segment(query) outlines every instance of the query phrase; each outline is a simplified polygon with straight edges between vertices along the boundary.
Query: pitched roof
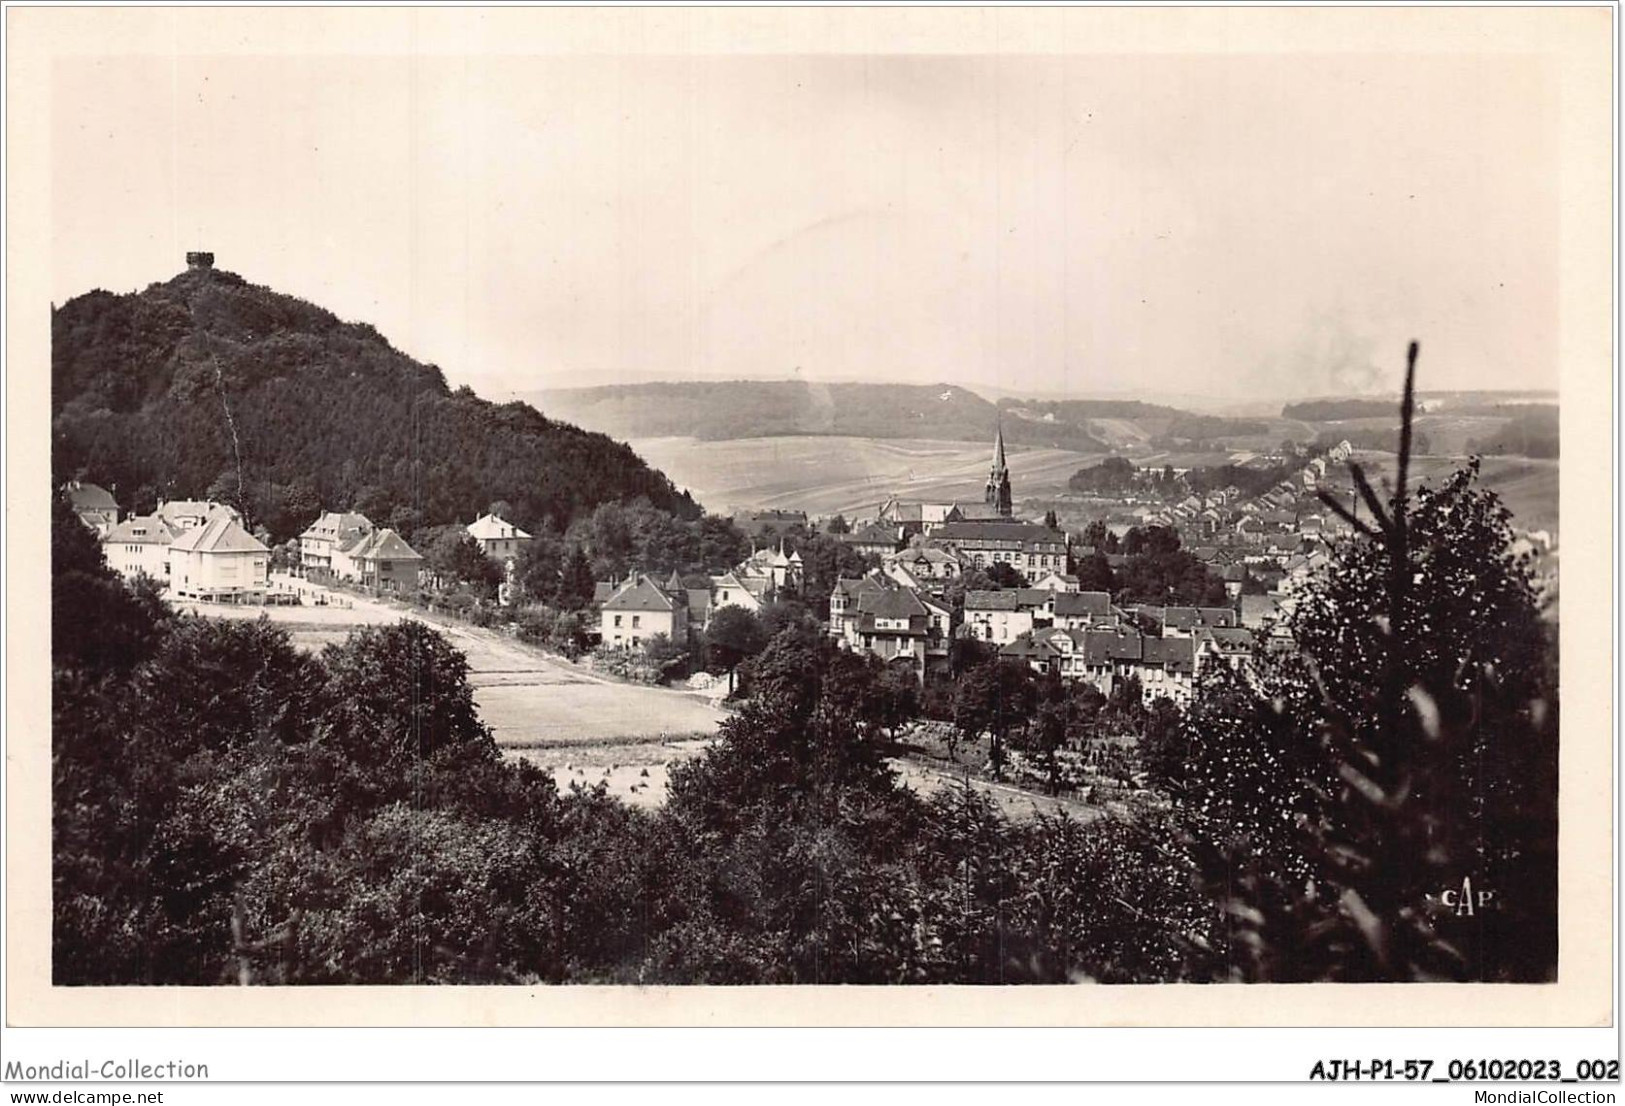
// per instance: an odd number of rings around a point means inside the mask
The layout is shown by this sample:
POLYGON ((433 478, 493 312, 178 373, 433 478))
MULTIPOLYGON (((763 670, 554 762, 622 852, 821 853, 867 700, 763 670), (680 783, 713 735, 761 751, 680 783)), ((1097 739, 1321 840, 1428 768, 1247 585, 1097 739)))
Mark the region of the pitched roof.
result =
POLYGON ((958 559, 951 552, 935 547, 926 545, 907 548, 894 555, 894 560, 900 563, 920 563, 939 564, 958 563, 958 559))
POLYGON ((882 589, 888 586, 873 576, 866 576, 858 578, 852 578, 838 577, 834 589, 849 598, 860 597, 869 591, 882 589))
POLYGON ((952 503, 913 501, 904 501, 894 497, 881 506, 879 515, 899 522, 938 523, 944 520, 956 505, 952 503))
POLYGON ((230 517, 217 514, 204 525, 186 530, 171 543, 171 548, 187 552, 210 553, 269 552, 268 548, 245 530, 230 517))
POLYGON ((840 537, 846 544, 888 544, 895 545, 900 539, 896 528, 875 523, 871 523, 840 537))
POLYGON ((169 521, 174 522, 180 519, 193 517, 205 520, 219 514, 230 516, 240 522, 242 517, 237 510, 229 505, 209 500, 171 500, 158 504, 155 513, 169 521))
POLYGON ((913 592, 903 588, 884 588, 859 595, 859 612, 881 618, 898 619, 924 616, 929 612, 913 592))
POLYGON ((360 544, 348 552, 351 559, 381 560, 395 561, 408 560, 422 561, 423 557, 411 548, 393 529, 385 528, 363 538, 360 544))
MULTIPOLYGON (((316 538, 338 538, 345 534, 363 531, 370 531, 374 528, 370 520, 358 512, 325 512, 300 536, 316 538)), ((160 506, 160 514, 165 509, 160 506)))
POLYGON ((922 589, 925 585, 910 569, 900 562, 895 561, 884 571, 894 580, 902 586, 914 590, 922 589))
POLYGON ((1000 512, 996 505, 972 501, 973 502, 957 503, 953 506, 951 513, 956 516, 958 520, 967 522, 976 521, 1009 521, 1008 516, 1000 512))
POLYGON ((1070 593, 1057 593, 1054 598, 1054 614, 1058 617, 1075 617, 1082 616, 1101 617, 1110 614, 1110 598, 1108 592, 1098 591, 1070 593))
POLYGON ((133 516, 118 524, 103 540, 104 544, 155 544, 170 545, 181 530, 172 526, 158 515, 146 516, 133 516))
POLYGON ((1234 627, 1237 623, 1236 612, 1229 607, 1188 607, 1170 606, 1163 609, 1160 620, 1167 626, 1182 630, 1189 630, 1197 626, 1234 627))
POLYGON ((740 586, 746 591, 759 600, 765 600, 768 592, 773 589, 773 581, 771 577, 753 576, 736 577, 739 581, 740 586))
POLYGON ((1116 660, 1138 660, 1141 656, 1145 639, 1136 631, 1112 630, 1088 630, 1075 632, 1072 639, 1082 646, 1085 662, 1089 665, 1101 665, 1116 660))
POLYGON ((1193 672, 1195 665, 1195 641, 1189 638, 1145 638, 1142 644, 1142 663, 1151 664, 1161 663, 1169 672, 1193 672))
POLYGON ((1061 655, 1061 651, 1051 643, 1051 635, 1045 632, 1025 632, 999 650, 1001 656, 1025 659, 1047 659, 1061 655))
POLYGON ((594 588, 593 604, 601 604, 613 596, 620 587, 613 581, 595 581, 594 588))
POLYGON ((1222 652, 1228 653, 1249 651, 1253 644, 1253 635, 1251 630, 1243 627, 1212 627, 1201 630, 1202 635, 1216 644, 1222 652))
POLYGON ((469 535, 477 540, 528 539, 532 536, 498 516, 486 514, 467 526, 466 530, 469 535))
POLYGON ((966 610, 993 610, 1014 611, 1019 609, 1019 596, 1016 590, 988 590, 974 589, 966 591, 964 605, 966 610))
POLYGON ((68 486, 67 495, 72 507, 77 510, 94 510, 117 509, 117 502, 107 490, 97 485, 86 483, 73 483, 68 486))
POLYGON ((1012 521, 957 521, 944 524, 932 532, 931 541, 996 541, 1019 542, 1026 544, 1043 543, 1064 545, 1066 538, 1061 532, 1031 523, 1012 521))
MULTIPOLYGON (((634 583, 624 587, 602 605, 605 610, 617 610, 640 611, 648 610, 669 611, 677 609, 678 603, 645 575, 640 575, 634 583)), ((687 597, 685 593, 683 606, 687 606, 687 597)))

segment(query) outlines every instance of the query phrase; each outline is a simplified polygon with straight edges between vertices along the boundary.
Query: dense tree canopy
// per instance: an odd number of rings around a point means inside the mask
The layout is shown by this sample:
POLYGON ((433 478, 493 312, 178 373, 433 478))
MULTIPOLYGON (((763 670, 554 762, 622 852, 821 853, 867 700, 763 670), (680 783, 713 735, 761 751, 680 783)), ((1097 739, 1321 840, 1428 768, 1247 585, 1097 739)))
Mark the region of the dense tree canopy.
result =
POLYGON ((640 496, 681 518, 696 517, 699 508, 622 444, 548 419, 522 403, 490 404, 466 389, 450 390, 438 368, 411 360, 365 324, 346 323, 314 305, 249 284, 228 272, 201 269, 127 296, 98 291, 74 298, 52 312, 53 473, 57 485, 76 476, 109 487, 127 509, 150 498, 203 498, 211 489, 229 499, 241 498, 251 520, 264 523, 278 541, 293 535, 314 516, 314 507, 359 509, 380 524, 398 507, 415 510, 427 526, 468 520, 496 499, 513 506, 511 521, 529 530, 549 518, 562 527, 604 502, 640 496))
POLYGON ((1544 979, 1556 964, 1556 673, 1528 563, 1512 554, 1508 514, 1493 494, 1475 488, 1476 463, 1441 484, 1389 502, 1380 533, 1339 547, 1332 568, 1300 595, 1290 625, 1301 652, 1264 662, 1252 684, 1221 674, 1219 684, 1204 687, 1181 732, 1179 763, 1163 769, 1209 836, 1202 866, 1216 893, 1221 883, 1250 934, 1234 970, 1240 977, 1272 979, 1544 979), (1466 918, 1446 908, 1440 894, 1465 883, 1492 891, 1494 906, 1466 918))
MULTIPOLYGON (((502 756, 474 711, 465 660, 435 632, 415 622, 370 628, 315 656, 294 650, 285 632, 263 622, 185 618, 145 624, 139 656, 73 647, 58 662, 53 700, 53 979, 60 984, 691 982, 1055 982, 1080 979, 1147 980, 1198 973, 1213 948, 1215 915, 1195 894, 1193 863, 1161 829, 1053 818, 1012 826, 980 795, 951 792, 926 801, 898 785, 886 760, 891 729, 912 710, 913 675, 838 648, 807 622, 791 619, 749 664, 753 693, 706 754, 673 769, 669 802, 655 814, 632 809, 589 789, 561 795, 548 777, 502 756)), ((121 587, 99 565, 57 564, 121 587)))

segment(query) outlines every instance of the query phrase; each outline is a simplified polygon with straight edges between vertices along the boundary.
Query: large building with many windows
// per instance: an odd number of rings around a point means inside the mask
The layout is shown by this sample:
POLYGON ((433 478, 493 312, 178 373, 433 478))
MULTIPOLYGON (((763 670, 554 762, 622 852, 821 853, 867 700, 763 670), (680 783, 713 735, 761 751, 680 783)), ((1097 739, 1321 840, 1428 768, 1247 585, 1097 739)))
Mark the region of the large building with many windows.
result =
POLYGON ((932 546, 954 552, 965 567, 986 569, 997 563, 1008 564, 1031 584, 1053 572, 1067 573, 1067 538, 1064 533, 1041 525, 1018 521, 979 522, 950 522, 938 527, 927 541, 932 546))

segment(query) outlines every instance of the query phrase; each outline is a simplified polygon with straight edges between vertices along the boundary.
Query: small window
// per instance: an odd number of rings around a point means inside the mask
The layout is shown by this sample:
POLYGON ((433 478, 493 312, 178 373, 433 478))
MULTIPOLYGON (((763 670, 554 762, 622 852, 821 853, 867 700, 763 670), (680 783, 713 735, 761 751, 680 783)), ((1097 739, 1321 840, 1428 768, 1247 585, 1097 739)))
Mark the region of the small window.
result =
POLYGON ((622 624, 622 615, 615 615, 614 618, 613 624, 615 628, 620 628, 622 624))
POLYGON ((634 614, 632 617, 632 628, 639 628, 641 623, 641 616, 634 614))

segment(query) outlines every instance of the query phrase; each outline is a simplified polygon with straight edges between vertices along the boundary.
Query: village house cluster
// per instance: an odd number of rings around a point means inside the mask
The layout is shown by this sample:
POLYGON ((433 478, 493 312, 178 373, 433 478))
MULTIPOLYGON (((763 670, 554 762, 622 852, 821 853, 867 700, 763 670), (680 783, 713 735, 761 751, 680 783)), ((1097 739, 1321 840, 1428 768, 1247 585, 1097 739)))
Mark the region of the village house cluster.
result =
POLYGON ((730 605, 754 614, 785 596, 801 593, 805 568, 799 552, 785 553, 782 541, 777 548, 762 548, 729 571, 718 574, 673 574, 662 581, 640 572, 623 581, 598 582, 593 602, 599 613, 599 634, 602 645, 620 649, 641 649, 657 634, 680 647, 690 647, 708 627, 715 612, 730 605))
MULTIPOLYGON (((1098 555, 1113 569, 1128 567, 1133 557, 1076 543, 1058 527, 1015 517, 1002 426, 995 433, 989 476, 980 502, 918 502, 890 498, 837 537, 850 549, 879 563, 862 577, 837 577, 830 593, 826 633, 842 646, 906 668, 920 681, 948 673, 953 640, 975 640, 1041 673, 1092 686, 1108 696, 1135 679, 1147 704, 1159 697, 1188 706, 1200 673, 1210 665, 1246 666, 1256 647, 1290 649, 1285 623, 1299 588, 1329 563, 1329 543, 1347 533, 1347 525, 1325 510, 1316 494, 1353 451, 1344 441, 1261 493, 1249 495, 1233 485, 1172 501, 1139 489, 1090 497, 1091 512, 1119 539, 1136 526, 1166 526, 1224 587, 1229 606, 1119 605, 1107 591, 1082 590, 1076 566, 1098 555), (1021 585, 966 589, 961 578, 975 570, 1021 585)), ((783 598, 806 598, 807 566, 781 535, 811 524, 803 511, 774 510, 739 515, 734 521, 753 541, 752 555, 726 571, 659 576, 641 572, 597 584, 592 606, 600 645, 613 650, 645 650, 659 637, 681 650, 696 648, 718 612, 731 606, 756 614, 783 598)), ((75 483, 64 489, 76 513, 100 536, 109 565, 126 577, 149 576, 181 598, 244 604, 266 601, 270 552, 229 505, 195 501, 162 502, 152 515, 121 519, 114 496, 94 485, 75 483)), ((425 559, 391 528, 378 528, 360 512, 327 511, 299 536, 296 572, 315 582, 355 586, 402 597, 419 590, 425 559)), ((501 517, 487 513, 463 529, 485 554, 508 570, 498 601, 514 600, 513 565, 532 536, 501 517)), ((1241 462, 1279 470, 1283 458, 1264 454, 1241 462)), ((1550 540, 1538 533, 1530 542, 1550 555, 1550 540)))
MULTIPOLYGON (((159 503, 152 514, 122 518, 114 495, 95 484, 72 482, 63 490, 74 512, 99 537, 108 566, 130 581, 143 576, 161 585, 175 598, 219 603, 262 604, 270 597, 271 549, 244 527, 242 515, 232 506, 211 501, 178 500, 159 503)), ((352 511, 325 511, 299 536, 297 563, 289 567, 312 582, 356 586, 381 595, 409 596, 419 590, 425 558, 392 529, 376 527, 365 515, 352 511)), ((531 535, 503 519, 488 513, 463 529, 486 554, 501 564, 511 565, 531 535)))
POLYGON ((97 485, 73 482, 64 490, 75 513, 99 536, 108 566, 130 581, 144 576, 166 586, 173 597, 214 602, 263 603, 268 589, 270 549, 244 528, 240 514, 229 506, 209 501, 178 500, 159 503, 152 514, 122 518, 114 496, 97 485))
MULTIPOLYGON (((995 432, 991 467, 982 502, 910 502, 891 497, 839 538, 855 552, 879 559, 879 566, 862 577, 838 577, 829 596, 828 635, 848 650, 873 654, 889 664, 906 666, 920 681, 949 672, 951 644, 957 637, 983 642, 1040 673, 1055 673, 1068 682, 1087 682, 1109 696, 1128 679, 1137 679, 1146 703, 1160 697, 1188 706, 1200 671, 1209 664, 1243 665, 1252 652, 1256 629, 1268 635, 1279 622, 1283 595, 1242 596, 1237 573, 1233 607, 1117 606, 1105 591, 1083 591, 1071 568, 1076 558, 1092 554, 1057 528, 1015 517, 1002 429, 995 432), (1006 566, 1025 586, 964 590, 958 612, 948 590, 968 572, 1006 566)), ((754 612, 801 587, 803 564, 782 546, 761 548, 727 574, 658 580, 641 573, 617 584, 601 582, 596 598, 602 644, 619 649, 639 649, 657 634, 682 645, 694 642, 716 610, 732 604, 754 612)), ((810 523, 802 512, 775 510, 742 515, 735 521, 753 539, 810 523)), ((1293 579, 1302 578, 1325 560, 1319 550, 1292 563, 1293 579)))

